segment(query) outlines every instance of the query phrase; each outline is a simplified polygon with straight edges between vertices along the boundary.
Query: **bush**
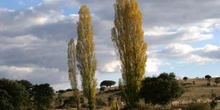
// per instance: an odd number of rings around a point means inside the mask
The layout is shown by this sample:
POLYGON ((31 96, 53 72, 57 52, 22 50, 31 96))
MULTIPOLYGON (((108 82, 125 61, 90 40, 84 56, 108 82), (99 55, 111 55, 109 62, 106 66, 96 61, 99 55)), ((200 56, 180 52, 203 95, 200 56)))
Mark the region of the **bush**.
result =
POLYGON ((145 103, 150 103, 156 105, 156 104, 165 105, 167 104, 174 99, 180 97, 183 93, 184 91, 182 87, 179 83, 175 78, 175 74, 171 73, 170 74, 166 73, 162 73, 157 77, 152 77, 154 78, 149 77, 145 78, 142 83, 142 86, 140 94, 141 98, 144 99, 145 103))
POLYGON ((66 89, 66 92, 74 91, 72 89, 66 89))
POLYGON ((210 108, 208 103, 192 103, 190 104, 185 108, 182 110, 209 110, 209 108, 210 108))
POLYGON ((67 92, 64 90, 59 90, 58 93, 62 93, 60 94, 67 92))
POLYGON ((96 101, 96 105, 99 106, 107 106, 107 105, 101 98, 97 98, 96 101))

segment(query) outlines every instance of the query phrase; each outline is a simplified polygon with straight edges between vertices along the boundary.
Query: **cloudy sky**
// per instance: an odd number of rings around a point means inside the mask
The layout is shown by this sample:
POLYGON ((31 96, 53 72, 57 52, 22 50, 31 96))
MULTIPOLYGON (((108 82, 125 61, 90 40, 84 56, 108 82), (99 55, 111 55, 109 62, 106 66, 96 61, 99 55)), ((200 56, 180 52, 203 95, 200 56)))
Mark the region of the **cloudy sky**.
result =
MULTIPOLYGON (((93 18, 94 34, 94 38, 96 46, 96 55, 98 60, 97 75, 98 82, 107 79, 118 81, 120 77, 119 62, 116 56, 114 47, 111 39, 111 35, 110 31, 113 26, 114 14, 113 4, 116 0, 0 0, 0 78, 19 79, 25 79, 30 81, 35 84, 44 83, 50 83, 56 90, 69 88, 67 60, 67 43, 72 38, 77 39, 76 24, 78 20, 78 10, 82 4, 86 4, 90 9, 93 18)), ((191 77, 203 77, 208 74, 214 77, 220 75, 220 68, 219 70, 220 61, 220 0, 165 0, 138 0, 140 9, 143 15, 143 27, 145 40, 148 45, 148 58, 146 70, 146 76, 150 76, 157 75, 162 72, 173 72, 180 78, 184 76, 191 77)))

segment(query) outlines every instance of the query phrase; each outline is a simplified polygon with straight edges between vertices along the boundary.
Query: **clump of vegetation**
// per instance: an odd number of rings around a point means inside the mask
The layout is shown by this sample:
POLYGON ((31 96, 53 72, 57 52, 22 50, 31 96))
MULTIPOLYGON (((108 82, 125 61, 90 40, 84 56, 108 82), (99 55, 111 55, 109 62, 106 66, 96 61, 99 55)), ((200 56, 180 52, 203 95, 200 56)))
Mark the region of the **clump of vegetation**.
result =
POLYGON ((116 84, 116 82, 111 80, 105 80, 101 82, 100 85, 101 87, 105 86, 106 87, 110 87, 116 84))
POLYGON ((186 81, 187 81, 188 77, 183 77, 183 80, 186 81))
POLYGON ((142 84, 141 94, 140 94, 142 99, 143 98, 145 102, 145 103, 149 103, 156 104, 165 105, 167 104, 174 99, 180 97, 183 93, 184 92, 182 87, 179 83, 175 78, 175 74, 171 73, 170 74, 166 73, 162 73, 157 77, 152 77, 154 78, 149 77, 145 78, 142 84))
POLYGON ((49 108, 53 100, 54 92, 52 87, 48 84, 32 85, 29 81, 25 80, 16 81, 14 80, 4 79, 0 79, 0 110, 19 110, 28 109, 41 110, 45 110, 49 108))

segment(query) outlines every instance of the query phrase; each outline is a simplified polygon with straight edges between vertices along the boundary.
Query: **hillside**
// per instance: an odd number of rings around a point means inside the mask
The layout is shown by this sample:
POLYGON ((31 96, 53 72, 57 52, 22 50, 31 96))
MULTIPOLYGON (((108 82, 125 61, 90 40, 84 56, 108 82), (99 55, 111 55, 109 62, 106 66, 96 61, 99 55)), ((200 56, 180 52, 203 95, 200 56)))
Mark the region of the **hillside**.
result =
MULTIPOLYGON (((214 82, 215 77, 210 80, 210 86, 207 85, 207 79, 203 78, 195 78, 193 79, 189 79, 185 81, 183 80, 179 80, 180 84, 182 84, 184 88, 185 91, 183 95, 179 98, 175 100, 171 103, 171 106, 181 106, 186 105, 193 102, 197 102, 197 103, 201 102, 205 102, 209 103, 211 101, 212 95, 215 95, 216 97, 220 96, 220 83, 217 87, 216 84, 214 82)), ((106 110, 110 109, 109 104, 109 97, 118 97, 114 99, 118 99, 121 97, 117 94, 121 93, 117 87, 113 87, 111 88, 106 88, 108 89, 104 91, 106 92, 100 92, 97 88, 97 99, 101 100, 101 102, 99 102, 98 107, 101 110, 106 110)), ((58 93, 56 97, 57 99, 58 95, 67 98, 73 95, 71 91, 60 94, 58 93)), ((58 107, 57 103, 54 106, 58 107)), ((67 106, 63 107, 66 108, 70 108, 67 106)), ((220 108, 220 107, 217 106, 216 109, 220 108)), ((84 107, 87 104, 83 104, 84 107)), ((86 101, 85 97, 84 100, 86 101)), ((219 103, 218 105, 220 105, 219 103)))

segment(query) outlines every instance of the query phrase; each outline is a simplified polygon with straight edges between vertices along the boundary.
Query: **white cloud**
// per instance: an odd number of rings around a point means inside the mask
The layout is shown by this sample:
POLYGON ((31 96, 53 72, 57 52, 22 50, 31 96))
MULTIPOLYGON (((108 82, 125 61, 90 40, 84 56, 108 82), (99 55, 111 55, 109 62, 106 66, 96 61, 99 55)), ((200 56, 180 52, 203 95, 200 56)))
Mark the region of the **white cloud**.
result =
POLYGON ((101 70, 101 71, 106 72, 119 72, 120 68, 120 61, 112 61, 104 65, 102 69, 101 70))
MULTIPOLYGON (((26 78, 34 82, 47 82, 52 84, 58 88, 64 85, 68 82, 67 71, 67 56, 66 54, 68 41, 72 38, 76 39, 77 35, 76 28, 76 21, 78 21, 78 15, 73 13, 67 16, 63 7, 67 7, 75 12, 83 4, 88 5, 92 13, 94 30, 94 36, 96 47, 96 54, 98 61, 97 71, 101 74, 105 72, 119 72, 119 63, 116 56, 111 38, 111 28, 113 27, 114 13, 114 9, 113 5, 115 1, 113 0, 104 1, 96 0, 45 0, 36 6, 21 10, 0 9, 0 49, 1 53, 0 60, 0 65, 5 68, 4 72, 0 71, 0 77, 6 76, 9 78, 12 76, 18 77, 16 73, 20 72, 25 73, 25 68, 31 68, 31 71, 27 71, 21 78, 26 78), (15 73, 15 75, 10 74, 15 73)), ((146 41, 149 45, 149 57, 146 68, 146 73, 154 74, 160 72, 160 67, 168 64, 169 61, 178 60, 178 62, 203 64, 202 63, 219 61, 219 46, 211 44, 201 47, 194 47, 190 45, 194 43, 204 42, 216 38, 213 34, 214 30, 220 28, 220 16, 219 11, 220 1, 208 1, 204 0, 200 1, 178 1, 168 0, 165 2, 161 1, 143 0, 138 0, 140 8, 143 14, 143 25, 145 33, 145 37, 146 41), (162 59, 168 59, 168 62, 163 62, 162 59)), ((167 65, 171 68, 175 69, 175 65, 167 65)))
POLYGON ((220 57, 217 56, 220 55, 220 47, 214 45, 208 44, 203 47, 199 48, 194 48, 191 46, 187 44, 170 44, 161 50, 154 53, 155 55, 156 53, 158 58, 163 58, 171 60, 178 60, 183 63, 190 63, 201 64, 209 62, 215 62, 220 61, 220 57))
POLYGON ((159 68, 162 64, 163 63, 159 60, 155 58, 150 58, 147 60, 146 69, 146 74, 157 74, 159 72, 159 68))

